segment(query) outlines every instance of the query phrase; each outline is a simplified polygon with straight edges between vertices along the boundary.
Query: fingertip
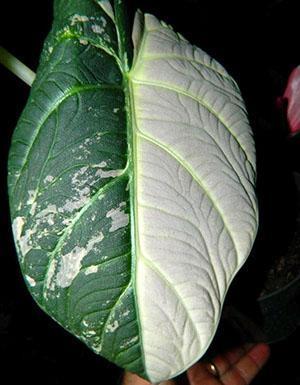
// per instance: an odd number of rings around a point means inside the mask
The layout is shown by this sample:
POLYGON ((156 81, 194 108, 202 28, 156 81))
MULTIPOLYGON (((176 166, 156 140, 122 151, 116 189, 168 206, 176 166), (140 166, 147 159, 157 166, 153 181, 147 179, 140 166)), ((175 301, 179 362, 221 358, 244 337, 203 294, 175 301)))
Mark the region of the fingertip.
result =
POLYGON ((271 351, 269 345, 265 343, 259 343, 252 347, 248 353, 248 354, 257 365, 258 367, 262 367, 267 361, 269 358, 271 351))
POLYGON ((147 381, 143 379, 136 374, 131 372, 125 372, 123 378, 122 385, 151 385, 150 382, 147 381))

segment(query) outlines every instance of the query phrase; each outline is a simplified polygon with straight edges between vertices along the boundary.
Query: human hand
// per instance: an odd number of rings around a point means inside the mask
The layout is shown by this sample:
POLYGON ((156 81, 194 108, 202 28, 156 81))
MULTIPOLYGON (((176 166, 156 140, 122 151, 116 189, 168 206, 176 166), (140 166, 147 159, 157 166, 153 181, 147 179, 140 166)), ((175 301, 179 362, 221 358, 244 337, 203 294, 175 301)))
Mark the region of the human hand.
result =
MULTIPOLYGON (((159 385, 186 385, 248 385, 254 378, 269 358, 270 352, 268 345, 261 343, 254 345, 247 345, 233 349, 223 354, 216 356, 212 361, 219 374, 217 376, 211 372, 209 363, 201 362, 195 364, 186 372, 186 379, 181 382, 173 380, 165 381, 159 385)), ((131 373, 125 373, 122 385, 150 385, 150 383, 131 373)))

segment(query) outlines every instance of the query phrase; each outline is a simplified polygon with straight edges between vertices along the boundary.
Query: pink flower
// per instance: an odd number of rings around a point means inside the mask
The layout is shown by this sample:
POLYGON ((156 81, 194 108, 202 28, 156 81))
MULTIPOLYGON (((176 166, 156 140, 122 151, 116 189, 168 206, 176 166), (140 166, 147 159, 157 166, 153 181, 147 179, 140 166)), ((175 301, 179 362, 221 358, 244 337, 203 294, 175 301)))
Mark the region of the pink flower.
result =
POLYGON ((291 73, 289 77, 287 85, 284 93, 282 97, 278 99, 278 104, 283 105, 286 101, 287 105, 287 119, 289 127, 290 135, 294 135, 300 131, 300 66, 297 66, 291 73))

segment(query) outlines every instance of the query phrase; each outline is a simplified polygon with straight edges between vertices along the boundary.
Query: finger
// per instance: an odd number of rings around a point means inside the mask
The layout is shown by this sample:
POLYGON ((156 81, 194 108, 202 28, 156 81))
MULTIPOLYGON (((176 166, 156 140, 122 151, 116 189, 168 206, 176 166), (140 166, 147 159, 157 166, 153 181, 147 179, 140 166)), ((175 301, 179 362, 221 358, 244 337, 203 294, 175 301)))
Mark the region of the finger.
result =
MULTIPOLYGON (((243 356, 249 347, 249 344, 244 346, 235 348, 221 355, 216 356, 213 360, 214 365, 215 365, 220 376, 221 376, 234 364, 243 356)), ((209 369, 209 364, 207 363, 199 362, 191 367, 188 372, 189 381, 191 382, 191 385, 195 384, 196 385, 202 381, 210 385, 221 384, 212 373, 209 369), (209 383, 206 382, 209 381, 209 383)))
POLYGON ((213 360, 213 362, 217 369, 220 377, 224 374, 246 354, 249 349, 253 347, 253 344, 245 344, 245 345, 234 348, 223 354, 217 355, 213 360))
POLYGON ((253 379, 269 358, 270 352, 268 345, 261 343, 251 348, 249 351, 226 372, 220 377, 221 382, 225 385, 248 385, 253 379))
POLYGON ((201 384, 210 385, 220 385, 220 383, 218 379, 208 370, 208 366, 207 363, 200 362, 195 364, 187 371, 187 376, 190 383, 190 385, 197 385, 201 384))
MULTIPOLYGON (((137 375, 133 373, 129 372, 125 372, 122 383, 122 385, 151 385, 151 383, 141 378, 137 375)), ((160 383, 160 385, 175 385, 175 383, 173 380, 170 380, 160 383)))
POLYGON ((147 381, 141 378, 137 375, 133 373, 129 372, 125 372, 122 383, 122 385, 151 385, 150 382, 147 381))

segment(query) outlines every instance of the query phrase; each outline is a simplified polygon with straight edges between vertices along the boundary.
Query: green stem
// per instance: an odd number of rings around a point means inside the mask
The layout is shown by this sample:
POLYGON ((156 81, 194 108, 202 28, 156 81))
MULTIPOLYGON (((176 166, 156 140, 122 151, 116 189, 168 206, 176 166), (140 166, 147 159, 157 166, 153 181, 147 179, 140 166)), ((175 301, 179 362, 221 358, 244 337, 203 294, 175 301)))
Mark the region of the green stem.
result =
POLYGON ((26 66, 10 53, 4 48, 0 46, 0 63, 22 80, 27 84, 31 86, 35 78, 35 73, 26 66))

